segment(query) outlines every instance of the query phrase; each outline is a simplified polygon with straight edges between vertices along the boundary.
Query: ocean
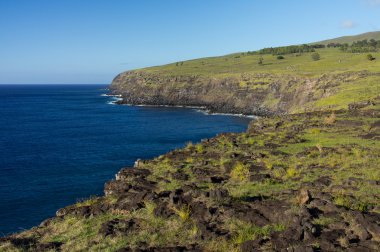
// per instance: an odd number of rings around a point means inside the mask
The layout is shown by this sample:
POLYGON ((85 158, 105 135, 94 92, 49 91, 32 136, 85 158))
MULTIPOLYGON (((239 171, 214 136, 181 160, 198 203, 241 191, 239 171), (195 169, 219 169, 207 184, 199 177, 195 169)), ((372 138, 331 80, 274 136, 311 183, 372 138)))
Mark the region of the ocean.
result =
POLYGON ((223 132, 243 132, 251 119, 236 116, 216 115, 208 115, 195 109, 159 107, 139 107, 113 104, 116 98, 107 96, 107 85, 0 85, 0 236, 24 230, 37 225, 45 219, 55 215, 56 210, 93 195, 102 195, 104 183, 112 178, 123 167, 131 167, 136 159, 148 159, 165 153, 176 148, 182 147, 188 142, 198 142, 202 139, 211 137, 223 132))

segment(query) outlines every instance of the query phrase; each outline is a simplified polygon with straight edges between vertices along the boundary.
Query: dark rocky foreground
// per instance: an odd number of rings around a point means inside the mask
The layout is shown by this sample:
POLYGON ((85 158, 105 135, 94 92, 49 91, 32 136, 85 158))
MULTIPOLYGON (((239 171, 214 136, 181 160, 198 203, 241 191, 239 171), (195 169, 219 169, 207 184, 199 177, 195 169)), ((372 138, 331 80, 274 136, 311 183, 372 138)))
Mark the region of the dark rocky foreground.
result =
POLYGON ((380 245, 380 97, 370 102, 351 104, 350 109, 333 112, 318 112, 259 119, 252 123, 245 134, 223 134, 195 145, 190 144, 185 148, 173 151, 152 160, 138 160, 133 168, 124 168, 116 175, 116 179, 105 184, 105 197, 93 198, 59 210, 56 217, 45 221, 39 226, 24 232, 0 239, 0 251, 248 251, 379 251, 380 245))

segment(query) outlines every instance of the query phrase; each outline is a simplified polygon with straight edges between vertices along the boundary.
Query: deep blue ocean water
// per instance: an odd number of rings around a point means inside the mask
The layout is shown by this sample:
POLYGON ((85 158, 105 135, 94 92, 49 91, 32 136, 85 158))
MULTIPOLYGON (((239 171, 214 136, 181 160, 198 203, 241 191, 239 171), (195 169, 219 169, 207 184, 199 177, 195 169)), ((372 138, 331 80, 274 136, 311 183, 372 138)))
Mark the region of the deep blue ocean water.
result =
POLYGON ((175 148, 183 146, 189 141, 196 142, 223 132, 240 132, 246 129, 249 119, 232 116, 207 115, 193 109, 177 108, 119 106, 109 104, 114 98, 100 95, 107 93, 107 85, 0 85, 0 236, 32 227, 39 224, 43 220, 54 215, 57 209, 92 195, 102 195, 104 183, 113 178, 115 173, 125 166, 132 166, 137 158, 147 159, 157 156, 175 148))

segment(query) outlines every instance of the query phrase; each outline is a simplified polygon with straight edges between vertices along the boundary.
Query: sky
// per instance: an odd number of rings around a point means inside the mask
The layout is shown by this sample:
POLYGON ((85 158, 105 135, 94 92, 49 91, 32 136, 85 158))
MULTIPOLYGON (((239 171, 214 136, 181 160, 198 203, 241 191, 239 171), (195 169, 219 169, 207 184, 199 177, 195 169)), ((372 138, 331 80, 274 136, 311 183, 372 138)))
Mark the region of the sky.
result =
POLYGON ((223 55, 236 52, 257 50, 265 47, 307 43, 347 35, 354 35, 366 32, 380 30, 380 0, 323 0, 315 1, 293 0, 151 0, 17 0, 0 0, 0 84, 109 84, 118 73, 133 69, 202 57, 223 55))

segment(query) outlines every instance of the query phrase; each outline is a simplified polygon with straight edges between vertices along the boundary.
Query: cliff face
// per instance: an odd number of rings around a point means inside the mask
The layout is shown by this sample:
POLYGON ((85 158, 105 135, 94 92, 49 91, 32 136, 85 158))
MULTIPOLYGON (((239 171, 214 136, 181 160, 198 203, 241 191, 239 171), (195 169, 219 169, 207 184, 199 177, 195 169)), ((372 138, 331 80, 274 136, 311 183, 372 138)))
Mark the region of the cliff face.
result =
POLYGON ((266 114, 271 112, 271 110, 262 105, 266 97, 267 93, 263 88, 257 88, 254 92, 244 87, 239 86, 240 80, 234 77, 222 78, 222 79, 199 77, 201 76, 181 76, 171 77, 132 71, 120 74, 112 82, 111 89, 113 93, 121 94, 123 98, 122 103, 132 104, 165 105, 204 106, 212 112, 237 113, 250 114, 266 114))
MULTIPOLYGON (((231 75, 227 77, 210 77, 198 75, 182 75, 172 76, 149 72, 141 71, 130 71, 119 74, 113 81, 110 87, 112 94, 121 94, 123 99, 118 103, 123 104, 144 105, 203 106, 211 112, 263 115, 283 114, 316 110, 314 103, 321 99, 326 98, 337 93, 342 85, 369 77, 374 74, 365 71, 334 74, 326 74, 311 78, 281 74, 267 74, 263 73, 231 75)), ((318 109, 332 109, 333 105, 318 109)))

